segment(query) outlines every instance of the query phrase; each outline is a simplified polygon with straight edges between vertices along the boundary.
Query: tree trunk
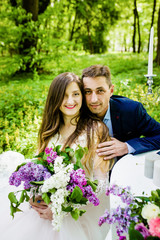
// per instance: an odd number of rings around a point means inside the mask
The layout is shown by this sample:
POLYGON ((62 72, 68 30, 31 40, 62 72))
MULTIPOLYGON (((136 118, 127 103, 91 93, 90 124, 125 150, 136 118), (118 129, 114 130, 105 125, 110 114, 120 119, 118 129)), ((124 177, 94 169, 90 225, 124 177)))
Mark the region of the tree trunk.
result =
POLYGON ((25 9, 27 13, 32 13, 32 19, 33 21, 37 21, 38 19, 38 10, 39 0, 23 0, 22 4, 22 8, 23 8, 25 9))
POLYGON ((75 17, 73 23, 72 29, 70 34, 69 41, 72 41, 75 27, 76 20, 77 18, 77 7, 75 10, 75 17))
MULTIPOLYGON (((28 33, 29 32, 23 31, 22 36, 22 40, 20 42, 19 47, 20 45, 19 50, 20 54, 26 54, 31 51, 30 50, 31 46, 36 47, 37 42, 37 38, 34 35, 34 29, 32 29, 32 31, 29 36, 28 33)), ((32 19, 33 21, 37 21, 38 19, 38 8, 39 0, 23 0, 22 5, 22 6, 26 11, 28 13, 32 13, 32 19)), ((28 21, 26 18, 23 22, 23 24, 24 28, 25 28, 28 21)))
POLYGON ((133 32, 133 36, 132 40, 133 50, 134 54, 136 51, 135 41, 136 35, 136 13, 137 11, 136 0, 134 0, 134 11, 133 9, 134 16, 134 20, 133 29, 134 27, 133 32))
MULTIPOLYGON (((156 6, 156 0, 154 0, 153 7, 152 16, 150 30, 151 30, 152 27, 154 23, 154 17, 156 6)), ((150 35, 150 31, 149 32, 148 45, 148 50, 149 52, 149 47, 150 35)))
POLYGON ((157 32, 158 39, 157 46, 157 55, 155 59, 155 60, 159 66, 160 64, 160 7, 159 5, 158 17, 157 32))
POLYGON ((91 36, 89 24, 88 19, 86 19, 87 26, 88 38, 89 42, 90 54, 93 54, 93 46, 91 36))
POLYGON ((137 13, 137 18, 138 32, 138 38, 139 36, 138 45, 138 53, 140 53, 141 45, 141 39, 140 28, 139 19, 138 10, 137 13))

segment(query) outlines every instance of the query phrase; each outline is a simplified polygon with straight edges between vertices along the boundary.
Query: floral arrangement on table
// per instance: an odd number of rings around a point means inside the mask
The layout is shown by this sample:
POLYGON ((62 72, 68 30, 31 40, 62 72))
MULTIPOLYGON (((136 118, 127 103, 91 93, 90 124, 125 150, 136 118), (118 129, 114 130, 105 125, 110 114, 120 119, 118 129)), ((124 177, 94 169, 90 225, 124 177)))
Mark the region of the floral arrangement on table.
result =
POLYGON ((121 188, 117 185, 113 185, 106 188, 106 195, 108 196, 112 194, 119 197, 124 204, 124 208, 119 206, 117 208, 110 211, 106 209, 104 215, 100 217, 99 222, 99 227, 104 223, 112 224, 116 224, 118 240, 123 240, 128 239, 124 234, 127 233, 130 240, 150 240, 155 239, 160 240, 160 189, 151 192, 151 196, 148 197, 144 196, 136 196, 132 195, 130 191, 130 187, 121 188))
POLYGON ((52 223, 54 230, 59 230, 63 220, 64 216, 70 213, 72 217, 76 220, 83 214, 85 213, 85 209, 80 209, 81 206, 85 206, 89 202, 95 206, 99 205, 99 200, 96 195, 95 191, 97 186, 97 181, 92 181, 87 178, 83 169, 81 162, 82 157, 87 150, 87 148, 82 148, 80 145, 75 151, 71 148, 67 147, 64 151, 61 151, 61 146, 59 145, 52 148, 46 148, 45 151, 36 156, 31 162, 24 163, 18 166, 15 172, 13 172, 9 179, 10 185, 20 186, 23 181, 24 183, 24 189, 20 191, 14 192, 10 192, 8 196, 11 204, 10 208, 11 210, 11 214, 14 218, 14 214, 18 211, 22 211, 18 207, 25 201, 29 201, 31 196, 35 199, 36 195, 41 195, 42 199, 51 207, 52 212, 54 216, 52 223), (74 165, 72 162, 73 156, 76 160, 76 163, 74 165))

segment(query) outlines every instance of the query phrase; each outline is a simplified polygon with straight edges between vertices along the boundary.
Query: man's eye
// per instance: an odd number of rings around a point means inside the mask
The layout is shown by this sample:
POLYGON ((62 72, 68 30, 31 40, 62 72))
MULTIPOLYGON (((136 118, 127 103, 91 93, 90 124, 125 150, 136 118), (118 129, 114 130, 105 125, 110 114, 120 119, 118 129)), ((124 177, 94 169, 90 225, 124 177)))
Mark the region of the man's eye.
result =
POLYGON ((85 91, 85 93, 86 95, 91 94, 91 91, 85 91))
POLYGON ((103 93, 105 91, 101 89, 102 90, 98 90, 98 93, 103 93))

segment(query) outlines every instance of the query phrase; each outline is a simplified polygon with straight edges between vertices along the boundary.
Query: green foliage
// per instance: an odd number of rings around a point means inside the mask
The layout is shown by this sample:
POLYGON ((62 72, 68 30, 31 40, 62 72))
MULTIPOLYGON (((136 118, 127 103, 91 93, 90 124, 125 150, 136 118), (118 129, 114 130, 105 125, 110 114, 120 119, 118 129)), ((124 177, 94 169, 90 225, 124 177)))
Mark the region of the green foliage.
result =
POLYGON ((41 120, 42 112, 48 88, 42 85, 37 88, 34 90, 35 83, 32 87, 29 83, 19 85, 16 81, 14 84, 9 86, 9 90, 10 91, 6 90, 6 86, 2 86, 0 92, 1 97, 0 102, 0 132, 1 136, 0 145, 1 152, 6 150, 13 149, 20 152, 25 155, 30 154, 30 157, 36 151, 37 141, 37 136, 39 127, 41 120), (43 93, 41 93, 41 87, 43 88, 43 93), (36 97, 39 95, 39 98, 36 97))
MULTIPOLYGON (((146 78, 144 76, 147 72, 147 61, 148 57, 147 54, 134 54, 128 53, 122 54, 107 54, 87 55, 82 52, 70 54, 62 54, 63 57, 59 57, 59 63, 49 55, 43 63, 45 71, 50 73, 48 74, 38 74, 36 70, 34 73, 34 82, 32 74, 21 74, 10 77, 4 71, 2 76, 1 74, 0 101, 0 133, 1 137, 0 142, 0 152, 11 150, 17 151, 25 155, 25 157, 32 157, 37 148, 37 138, 42 116, 42 114, 50 83, 55 76, 63 72, 71 71, 81 76, 82 69, 94 64, 108 65, 110 67, 112 76, 112 81, 115 86, 114 94, 122 95, 138 101, 142 102, 148 113, 156 120, 160 122, 160 106, 158 98, 160 81, 160 70, 155 64, 153 72, 157 75, 154 79, 153 89, 154 97, 146 95, 148 87, 146 78)), ((6 71, 13 71, 17 66, 17 58, 0 57, 0 65, 3 66, 6 71)))
POLYGON ((22 211, 17 207, 21 206, 19 205, 25 201, 27 201, 28 202, 30 198, 27 193, 27 190, 23 190, 22 189, 21 194, 20 196, 15 196, 18 195, 19 192, 16 193, 12 192, 9 193, 8 196, 9 199, 11 204, 10 207, 10 214, 14 219, 14 215, 17 211, 18 212, 22 211), (19 197, 19 201, 18 199, 19 197))

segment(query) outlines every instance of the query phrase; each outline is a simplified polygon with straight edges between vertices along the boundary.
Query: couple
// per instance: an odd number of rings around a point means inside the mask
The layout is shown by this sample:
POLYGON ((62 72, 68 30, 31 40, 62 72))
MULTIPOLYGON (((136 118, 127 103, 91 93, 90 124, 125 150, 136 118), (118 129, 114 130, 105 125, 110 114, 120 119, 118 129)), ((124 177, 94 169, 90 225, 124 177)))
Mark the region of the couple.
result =
POLYGON ((62 240, 68 240, 77 239, 90 240, 105 239, 110 226, 105 225, 98 227, 98 218, 104 213, 105 208, 109 208, 109 200, 104 193, 106 184, 108 184, 108 172, 112 164, 113 158, 122 156, 128 153, 140 153, 160 148, 160 124, 149 116, 141 104, 120 96, 112 96, 114 88, 111 82, 110 70, 105 66, 95 65, 83 70, 82 78, 81 82, 75 74, 71 73, 63 73, 55 78, 50 87, 47 99, 42 122, 39 134, 39 152, 43 152, 46 146, 50 147, 52 143, 59 144, 64 147, 68 145, 75 149, 79 144, 83 147, 87 146, 90 154, 90 158, 83 158, 82 163, 86 172, 90 178, 98 179, 100 184, 99 187, 103 189, 100 197, 100 205, 96 207, 88 205, 86 207, 87 212, 76 221, 69 216, 65 218, 60 232, 53 231, 51 224, 52 215, 49 207, 45 205, 42 200, 40 203, 30 201, 33 207, 23 214, 21 212, 17 218, 10 225, 3 229, 1 236, 3 240, 12 238, 14 240, 27 239, 52 240, 50 239, 62 240), (144 138, 140 138, 141 135, 148 136, 144 138), (109 134, 107 129, 105 125, 109 127, 109 134))

